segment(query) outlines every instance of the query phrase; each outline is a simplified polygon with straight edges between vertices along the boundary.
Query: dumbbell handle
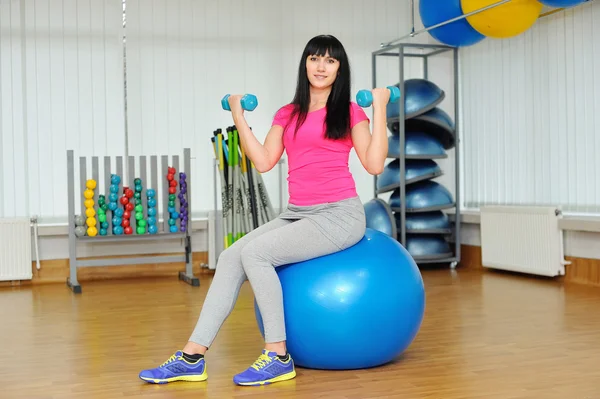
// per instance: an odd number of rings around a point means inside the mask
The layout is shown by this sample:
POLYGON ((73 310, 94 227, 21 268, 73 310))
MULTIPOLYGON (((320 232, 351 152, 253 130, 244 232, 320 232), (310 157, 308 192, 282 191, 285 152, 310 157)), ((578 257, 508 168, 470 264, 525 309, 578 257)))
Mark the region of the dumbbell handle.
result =
MULTIPOLYGON (((368 107, 372 105, 373 100, 372 91, 370 90, 360 90, 356 96, 357 103, 362 107, 368 107)), ((391 91, 390 96, 389 103, 395 103, 399 100, 400 96, 400 89, 396 86, 386 86, 391 91)))
MULTIPOLYGON (((258 103, 257 97, 252 94, 245 94, 241 99, 240 103, 243 109, 247 111, 253 111, 257 107, 258 103)), ((231 111, 228 99, 230 96, 230 94, 226 94, 221 100, 222 108, 227 111, 231 111)))

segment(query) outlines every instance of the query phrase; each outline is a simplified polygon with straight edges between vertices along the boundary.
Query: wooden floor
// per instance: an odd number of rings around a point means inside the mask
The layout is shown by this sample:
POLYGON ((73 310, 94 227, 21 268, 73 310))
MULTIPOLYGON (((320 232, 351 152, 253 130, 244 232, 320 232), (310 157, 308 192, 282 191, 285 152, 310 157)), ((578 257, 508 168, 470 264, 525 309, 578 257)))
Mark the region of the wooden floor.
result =
MULTIPOLYGON (((341 372, 328 372, 299 369, 296 380, 258 388, 234 386, 231 375, 245 369, 257 356, 263 344, 254 319, 251 289, 245 284, 236 307, 207 357, 209 381, 201 383, 176 383, 160 386, 146 384, 137 378, 139 370, 160 364, 184 344, 197 318, 210 278, 203 278, 201 288, 193 288, 174 280, 108 281, 83 283, 83 295, 73 295, 63 284, 0 289, 0 370, 2 398, 118 398, 143 395, 152 398, 223 398, 240 396, 322 398, 521 398, 600 398, 600 292, 598 288, 556 284, 549 281, 496 273, 460 270, 454 274, 445 270, 423 271, 427 294, 426 316, 419 335, 403 357, 393 364, 370 370, 341 372)), ((356 342, 361 346, 374 345, 378 342, 356 342)))

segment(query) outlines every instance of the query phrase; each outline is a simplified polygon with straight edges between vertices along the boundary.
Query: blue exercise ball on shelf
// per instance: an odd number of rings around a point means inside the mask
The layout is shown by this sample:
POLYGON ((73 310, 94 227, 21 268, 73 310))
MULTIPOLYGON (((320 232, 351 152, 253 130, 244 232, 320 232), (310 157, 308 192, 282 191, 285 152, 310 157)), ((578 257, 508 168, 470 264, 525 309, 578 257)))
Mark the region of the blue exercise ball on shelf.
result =
POLYGON ((547 6, 564 8, 573 7, 589 1, 590 0, 537 0, 541 3, 547 6))
MULTIPOLYGON (((379 231, 367 229, 364 238, 353 246, 339 252, 305 261, 276 268, 283 291, 287 347, 296 364, 301 367, 326 370, 344 370, 368 368, 382 365, 394 360, 409 347, 417 335, 423 320, 425 308, 425 295, 424 284, 418 266, 406 249, 395 239, 379 231)), ((263 321, 257 305, 255 303, 255 315, 260 331, 264 337, 263 321)))
MULTIPOLYGON (((485 39, 485 36, 475 30, 465 18, 464 18, 428 31, 435 39, 444 44, 454 47, 463 47, 473 45, 485 39)), ((419 7, 420 16, 423 24, 426 28, 463 15, 460 0, 420 0, 419 7)))

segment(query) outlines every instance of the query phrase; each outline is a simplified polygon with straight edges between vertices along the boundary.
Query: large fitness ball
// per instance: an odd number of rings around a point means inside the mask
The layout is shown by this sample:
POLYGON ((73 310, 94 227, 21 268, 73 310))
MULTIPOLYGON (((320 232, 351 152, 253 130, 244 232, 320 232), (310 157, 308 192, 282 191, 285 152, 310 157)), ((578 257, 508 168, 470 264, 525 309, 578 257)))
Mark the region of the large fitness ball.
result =
MULTIPOLYGON (((468 22, 465 18, 431 30, 429 32, 435 39, 444 44, 455 47, 469 46, 477 43, 485 39, 485 36, 476 31, 468 22)), ((462 15, 461 0, 420 0, 419 5, 419 11, 423 25, 427 28, 438 24, 462 15)))
MULTIPOLYGON (((507 38, 519 35, 533 26, 537 20, 543 7, 542 3, 536 0, 511 0, 510 2, 491 8, 468 17, 466 17, 471 26, 480 33, 488 37, 499 38, 507 38)), ((462 13, 467 14, 498 2, 496 0, 461 0, 462 13)))
MULTIPOLYGON (((298 367, 334 370, 358 369, 378 366, 392 361, 407 349, 417 335, 424 316, 425 301, 424 284, 418 267, 406 249, 396 240, 381 232, 367 228, 365 235, 361 241, 346 250, 305 261, 276 268, 283 290, 286 332, 288 349, 298 367)), ((259 310, 255 303, 255 313, 259 328, 264 338, 263 322, 259 310)))
POLYGON ((548 6, 553 7, 567 8, 576 6, 588 1, 589 0, 540 0, 541 3, 548 6))

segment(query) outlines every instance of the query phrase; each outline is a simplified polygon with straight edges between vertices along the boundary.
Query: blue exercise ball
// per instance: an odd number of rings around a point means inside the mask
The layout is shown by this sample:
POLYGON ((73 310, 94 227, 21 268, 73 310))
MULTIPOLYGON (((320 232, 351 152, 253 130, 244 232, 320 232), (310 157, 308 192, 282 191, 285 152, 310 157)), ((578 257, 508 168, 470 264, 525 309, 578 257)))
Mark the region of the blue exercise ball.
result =
MULTIPOLYGON (((485 36, 475 30, 465 18, 428 31, 435 39, 444 44, 454 47, 461 47, 473 45, 485 39, 485 36)), ((420 14, 423 25, 427 28, 459 16, 463 15, 460 0, 420 0, 419 7, 420 14)))
POLYGON ((539 2, 547 6, 564 8, 573 7, 581 4, 590 0, 539 0, 539 2))
MULTIPOLYGON (((364 238, 353 246, 339 252, 305 261, 276 268, 283 289, 285 320, 288 350, 299 367, 326 370, 344 370, 370 368, 391 362, 406 350, 416 337, 422 323, 425 307, 425 294, 423 280, 416 263, 406 249, 395 239, 381 232, 367 228, 364 238)), ((260 331, 264 338, 263 321, 259 310, 255 303, 255 314, 260 331)))

